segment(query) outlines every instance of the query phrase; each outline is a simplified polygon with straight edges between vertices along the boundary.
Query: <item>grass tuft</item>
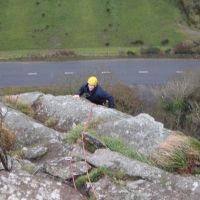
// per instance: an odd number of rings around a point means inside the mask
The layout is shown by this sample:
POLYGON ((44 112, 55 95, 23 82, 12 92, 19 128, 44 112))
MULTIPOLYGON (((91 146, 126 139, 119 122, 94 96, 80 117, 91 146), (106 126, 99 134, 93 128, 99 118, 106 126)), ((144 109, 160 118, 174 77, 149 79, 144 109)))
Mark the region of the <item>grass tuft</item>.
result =
POLYGON ((169 136, 166 141, 161 144, 157 152, 153 155, 153 159, 156 165, 168 171, 172 172, 185 173, 189 173, 196 174, 200 169, 200 142, 197 140, 191 137, 186 136, 178 132, 174 134, 169 136))
POLYGON ((126 156, 132 159, 138 160, 142 162, 149 163, 149 164, 151 163, 150 159, 143 155, 139 153, 127 146, 127 144, 120 140, 115 138, 113 138, 110 136, 102 136, 100 137, 101 139, 110 150, 118 152, 125 156, 126 156))
POLYGON ((68 143, 72 144, 76 143, 77 139, 81 137, 81 134, 84 129, 83 125, 79 125, 67 133, 67 135, 66 139, 68 143))
MULTIPOLYGON (((98 167, 100 168, 95 168, 90 171, 89 175, 91 182, 96 182, 104 176, 106 175, 110 177, 114 180, 122 180, 125 176, 126 175, 122 172, 118 171, 113 171, 105 167, 98 167)), ((88 177, 85 175, 83 176, 81 176, 77 178, 75 182, 77 187, 80 188, 84 186, 88 181, 88 177)))
POLYGON ((12 106, 16 109, 29 116, 33 118, 35 117, 35 113, 33 109, 27 104, 23 102, 18 100, 17 97, 10 95, 12 96, 6 96, 5 99, 6 103, 7 103, 12 106))

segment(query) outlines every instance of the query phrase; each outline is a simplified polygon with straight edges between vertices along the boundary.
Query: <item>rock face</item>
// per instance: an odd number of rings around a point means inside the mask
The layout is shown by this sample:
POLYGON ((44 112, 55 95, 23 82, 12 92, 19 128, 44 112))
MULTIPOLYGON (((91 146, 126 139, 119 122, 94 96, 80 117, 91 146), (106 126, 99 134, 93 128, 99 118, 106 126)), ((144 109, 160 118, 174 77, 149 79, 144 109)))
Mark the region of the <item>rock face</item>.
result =
POLYGON ((91 166, 90 166, 83 161, 75 162, 71 161, 71 158, 69 158, 65 157, 65 158, 57 160, 54 160, 45 164, 45 171, 53 176, 58 177, 63 180, 70 179, 74 176, 78 176, 86 174, 91 168, 91 166))
POLYGON ((91 196, 97 197, 97 199, 102 200, 106 199, 107 200, 137 200, 150 200, 155 199, 155 200, 159 199, 168 200, 176 200, 180 199, 189 200, 191 199, 185 194, 181 192, 170 190, 172 189, 163 189, 163 187, 158 184, 155 184, 145 180, 127 181, 122 184, 118 184, 108 177, 105 177, 97 182, 90 185, 89 189, 91 196), (95 194, 97 195, 94 195, 93 190, 95 190, 95 194), (91 187, 92 185, 93 189, 91 187))
POLYGON ((37 119, 33 119, 20 112, 0 102, 0 109, 1 113, 4 117, 4 123, 16 136, 16 146, 10 159, 13 164, 13 170, 9 173, 3 170, 2 166, 0 166, 0 200, 27 200, 31 199, 38 200, 47 200, 86 199, 86 193, 89 197, 101 200, 119 200, 123 199, 128 200, 176 200, 199 200, 200 192, 200 178, 193 176, 186 176, 174 175, 149 164, 130 159, 116 152, 109 150, 94 137, 87 136, 87 142, 95 144, 95 149, 97 149, 93 154, 83 150, 82 144, 68 144, 64 136, 78 124, 90 124, 94 120, 93 127, 97 134, 108 135, 121 140, 131 148, 149 157, 158 150, 159 145, 168 137, 174 133, 164 128, 160 122, 156 122, 152 117, 144 113, 134 117, 123 113, 116 110, 92 104, 84 99, 75 99, 71 96, 60 96, 46 95, 36 92, 17 95, 12 97, 25 103, 33 108, 37 115, 37 119), (105 167, 113 172, 124 172, 126 178, 121 180, 117 180, 104 175, 103 177, 99 176, 96 182, 87 182, 81 191, 85 190, 84 196, 77 190, 73 189, 73 179, 84 175, 94 167, 105 167), (49 128, 44 125, 49 118, 55 119, 56 123, 54 128, 49 128))
POLYGON ((122 199, 159 199, 188 199, 198 200, 200 193, 200 178, 194 177, 192 176, 184 177, 176 175, 176 176, 157 168, 138 161, 128 159, 120 154, 106 149, 100 149, 95 151, 95 153, 88 158, 88 162, 97 167, 106 167, 112 170, 119 170, 138 181, 129 181, 124 184, 127 186, 121 186, 118 184, 114 183, 110 179, 108 182, 104 180, 100 180, 99 183, 94 183, 94 186, 99 193, 100 200, 101 196, 105 195, 106 199, 115 199, 118 195, 122 199), (107 185, 110 181, 112 184, 107 185))
POLYGON ((74 124, 84 123, 90 120, 100 119, 102 121, 96 128, 97 134, 102 134, 109 135, 122 140, 128 145, 132 148, 143 154, 147 155, 151 155, 152 152, 155 151, 159 144, 165 140, 171 133, 171 131, 164 128, 163 124, 155 121, 152 117, 147 114, 141 114, 135 117, 123 113, 119 111, 113 109, 109 109, 105 107, 92 104, 84 99, 77 99, 70 96, 61 96, 43 95, 40 93, 36 94, 35 92, 33 96, 38 96, 38 99, 29 97, 33 93, 17 95, 18 100, 24 101, 30 105, 34 105, 36 111, 39 119, 44 122, 48 117, 54 117, 58 122, 57 126, 58 130, 65 131, 71 130, 74 124))
POLYGON ((4 122, 8 128, 9 128, 15 133, 16 137, 20 144, 25 146, 28 145, 35 144, 33 143, 50 142, 57 141, 62 139, 62 134, 56 131, 44 126, 40 123, 39 123, 22 113, 13 109, 7 107, 3 104, 0 103, 0 108, 3 114, 4 116, 5 114, 4 122))
POLYGON ((143 154, 148 156, 158 148, 159 144, 163 142, 171 133, 170 131, 164 128, 162 123, 156 122, 152 117, 147 114, 142 113, 135 117, 131 117, 127 119, 126 118, 114 121, 115 122, 111 123, 108 122, 98 126, 98 133, 107 135, 108 134, 115 138, 118 138, 126 143, 132 148, 143 154))
POLYGON ((26 147, 22 149, 22 153, 23 153, 25 159, 31 160, 32 159, 36 159, 41 157, 46 154, 48 149, 46 148, 48 147, 40 146, 35 146, 37 147, 27 148, 26 147))
POLYGON ((49 199, 54 200, 59 200, 63 199, 70 200, 84 200, 85 198, 79 194, 74 189, 69 186, 65 185, 60 182, 52 181, 47 179, 45 180, 39 177, 35 177, 28 174, 22 173, 9 173, 2 171, 0 173, 0 195, 1 193, 0 199, 3 200, 9 200, 7 199, 14 200, 45 200, 49 199))

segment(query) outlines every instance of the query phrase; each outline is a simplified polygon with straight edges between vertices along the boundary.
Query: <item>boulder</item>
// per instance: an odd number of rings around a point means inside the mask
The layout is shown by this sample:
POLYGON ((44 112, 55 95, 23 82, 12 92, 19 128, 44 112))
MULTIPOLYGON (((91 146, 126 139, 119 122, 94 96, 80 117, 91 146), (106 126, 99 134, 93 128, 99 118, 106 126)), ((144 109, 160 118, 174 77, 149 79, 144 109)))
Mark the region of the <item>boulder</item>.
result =
POLYGON ((78 176, 86 174, 91 168, 91 166, 83 161, 77 161, 79 162, 73 161, 74 160, 70 157, 66 157, 55 160, 53 160, 51 161, 46 163, 44 167, 45 172, 55 177, 59 177, 61 179, 65 180, 70 179, 74 176, 78 176))
POLYGON ((37 159, 43 156, 47 153, 48 149, 47 147, 43 146, 34 146, 36 147, 31 147, 27 148, 27 147, 22 148, 23 157, 26 159, 30 160, 33 159, 37 159))
POLYGON ((46 127, 40 123, 37 122, 31 118, 22 113, 18 111, 8 107, 2 103, 0 103, 0 109, 3 116, 5 116, 3 120, 4 124, 16 135, 17 143, 21 145, 22 146, 27 146, 32 144, 41 143, 49 143, 57 141, 61 141, 64 135, 52 129, 46 127))
MULTIPOLYGON (((97 167, 106 167, 112 170, 121 171, 129 176, 134 178, 138 180, 144 180, 154 185, 154 184, 162 186, 162 190, 166 191, 170 188, 172 191, 184 193, 189 199, 198 200, 200 193, 200 178, 193 176, 186 176, 174 175, 170 173, 164 171, 156 167, 143 163, 139 161, 132 160, 118 153, 111 151, 107 149, 97 149, 95 153, 87 157, 88 162, 97 167)), ((182 199, 181 197, 176 199, 182 199)))
POLYGON ((77 191, 73 188, 67 185, 57 181, 50 180, 46 178, 45 180, 42 178, 35 176, 33 176, 24 172, 22 172, 8 173, 4 171, 0 171, 0 195, 1 193, 0 199, 3 200, 37 200, 41 200, 45 199, 52 200, 84 200, 85 198, 77 191))
POLYGON ((87 184, 89 191, 90 195, 94 197, 97 197, 98 200, 105 200, 103 199, 110 200, 153 200, 180 200, 178 199, 190 200, 190 197, 186 194, 183 193, 179 191, 174 191, 169 188, 162 189, 164 188, 161 185, 157 184, 144 180, 129 181, 117 182, 113 181, 112 179, 108 177, 104 177, 97 182, 91 184, 87 184), (95 195, 94 193, 95 190, 95 195))
POLYGON ((147 114, 143 113, 140 114, 134 117, 125 118, 112 122, 112 123, 108 121, 108 122, 98 125, 98 126, 97 130, 98 134, 109 135, 113 137, 113 138, 117 138, 121 140, 126 143, 129 147, 147 156, 151 155, 152 153, 156 151, 159 146, 159 144, 163 142, 172 132, 169 130, 164 128, 163 124, 154 120, 154 118, 147 114))

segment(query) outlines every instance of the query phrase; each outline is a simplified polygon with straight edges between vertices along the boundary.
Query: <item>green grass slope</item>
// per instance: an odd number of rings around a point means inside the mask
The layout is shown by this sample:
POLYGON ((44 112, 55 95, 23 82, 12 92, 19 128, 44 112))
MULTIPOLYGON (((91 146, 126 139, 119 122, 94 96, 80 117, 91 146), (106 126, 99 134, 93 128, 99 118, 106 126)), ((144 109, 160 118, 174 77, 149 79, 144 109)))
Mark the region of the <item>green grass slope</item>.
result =
POLYGON ((108 46, 111 47, 131 47, 136 41, 140 40, 147 46, 153 45, 156 46, 160 45, 161 41, 168 39, 171 46, 183 40, 181 33, 177 32, 177 24, 181 19, 181 15, 178 8, 173 4, 171 0, 0 0, 0 50, 35 49, 75 48, 99 48, 108 46))

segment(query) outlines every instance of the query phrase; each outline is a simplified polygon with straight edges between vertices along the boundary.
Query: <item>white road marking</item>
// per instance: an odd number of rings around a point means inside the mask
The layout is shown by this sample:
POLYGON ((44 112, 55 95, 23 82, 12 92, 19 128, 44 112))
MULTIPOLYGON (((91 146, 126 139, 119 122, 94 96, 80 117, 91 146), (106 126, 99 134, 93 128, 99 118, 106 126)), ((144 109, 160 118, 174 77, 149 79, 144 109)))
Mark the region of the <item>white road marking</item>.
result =
POLYGON ((146 70, 142 71, 138 71, 138 73, 142 74, 146 74, 150 72, 146 70))
POLYGON ((66 72, 63 74, 68 75, 73 75, 75 73, 73 72, 66 72))
POLYGON ((183 71, 178 71, 180 70, 176 71, 176 73, 181 74, 182 73, 186 73, 183 71))
POLYGON ((38 74, 37 72, 30 72, 26 74, 29 76, 34 76, 38 74))
POLYGON ((110 74, 112 72, 108 71, 103 71, 100 73, 105 74, 110 74))

